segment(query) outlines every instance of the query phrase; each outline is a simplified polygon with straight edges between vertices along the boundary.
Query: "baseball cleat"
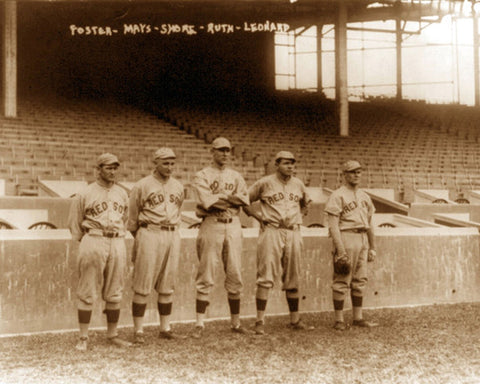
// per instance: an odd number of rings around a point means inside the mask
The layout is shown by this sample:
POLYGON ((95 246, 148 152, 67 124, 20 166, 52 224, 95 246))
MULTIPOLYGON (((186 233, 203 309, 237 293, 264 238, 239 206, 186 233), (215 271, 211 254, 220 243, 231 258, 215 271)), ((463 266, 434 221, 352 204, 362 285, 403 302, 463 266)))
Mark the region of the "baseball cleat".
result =
POLYGON ((236 326, 232 326, 231 328, 231 331, 234 333, 241 334, 245 335, 252 334, 252 332, 246 329, 240 325, 236 326))
POLYGON ((204 331, 204 327, 202 326, 195 326, 195 328, 192 334, 191 333, 191 337, 197 339, 201 339, 203 336, 204 331))
POLYGON ((353 320, 352 326, 354 326, 366 328, 371 328, 379 326, 379 324, 374 322, 370 322, 363 319, 361 320, 353 320))
POLYGON ((113 336, 115 337, 111 337, 107 338, 107 341, 112 345, 123 348, 131 347, 132 345, 133 344, 129 342, 121 339, 117 336, 113 336))
POLYGON ((185 337, 187 336, 175 334, 172 330, 167 330, 169 331, 160 331, 159 336, 159 338, 170 340, 183 339, 187 338, 185 337))
POLYGON ((261 321, 256 321, 255 326, 255 334, 260 335, 264 335, 265 333, 264 325, 264 321, 260 320, 261 321))
POLYGON ((344 331, 348 328, 347 327, 345 323, 346 322, 340 321, 336 321, 333 327, 336 330, 340 331, 344 331))
POLYGON ((315 328, 312 326, 307 325, 300 320, 295 323, 289 323, 288 326, 290 329, 295 330, 312 330, 315 328))
POLYGON ((137 331, 139 332, 135 332, 134 337, 134 344, 144 344, 145 342, 144 332, 142 331, 137 331))
POLYGON ((87 344, 88 338, 86 337, 80 337, 78 342, 75 347, 77 351, 82 351, 82 352, 87 350, 87 344))

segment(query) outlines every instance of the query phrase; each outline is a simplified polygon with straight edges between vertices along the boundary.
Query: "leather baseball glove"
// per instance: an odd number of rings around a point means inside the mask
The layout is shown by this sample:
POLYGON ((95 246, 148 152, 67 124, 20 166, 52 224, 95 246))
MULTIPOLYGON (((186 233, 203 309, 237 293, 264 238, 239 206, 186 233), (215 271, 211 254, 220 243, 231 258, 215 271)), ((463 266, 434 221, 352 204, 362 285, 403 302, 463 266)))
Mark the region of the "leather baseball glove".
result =
POLYGON ((334 271, 336 274, 343 275, 347 275, 350 273, 351 269, 351 263, 350 259, 347 254, 340 256, 335 252, 334 255, 334 271))

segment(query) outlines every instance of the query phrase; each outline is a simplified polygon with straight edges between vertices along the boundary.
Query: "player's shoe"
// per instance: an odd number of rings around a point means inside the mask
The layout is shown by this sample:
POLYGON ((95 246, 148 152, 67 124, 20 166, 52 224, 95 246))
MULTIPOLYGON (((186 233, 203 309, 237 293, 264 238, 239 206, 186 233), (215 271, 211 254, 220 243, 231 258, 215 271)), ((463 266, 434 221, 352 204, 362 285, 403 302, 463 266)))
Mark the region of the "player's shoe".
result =
POLYGON ((348 328, 347 327, 345 323, 346 322, 340 321, 336 321, 333 327, 335 330, 340 331, 344 331, 348 328))
POLYGON ((231 331, 234 333, 246 335, 252 334, 253 333, 249 330, 248 330, 240 325, 236 325, 238 326, 231 326, 231 331))
POLYGON ((255 334, 260 335, 264 335, 265 333, 264 325, 264 321, 262 320, 255 322, 255 326, 254 331, 255 329, 255 334))
POLYGON ((295 323, 289 323, 288 326, 291 329, 297 331, 309 330, 313 330, 315 328, 312 326, 307 325, 301 320, 300 320, 295 323))
POLYGON ((117 336, 113 336, 115 337, 108 337, 107 339, 108 343, 114 346, 122 348, 127 348, 132 346, 132 343, 131 343, 127 341, 123 340, 117 336))
POLYGON ((353 326, 365 328, 371 328, 378 327, 379 325, 378 323, 366 321, 367 320, 361 319, 363 320, 353 320, 352 325, 353 326))
POLYGON ((201 339, 203 336, 204 331, 204 327, 202 326, 195 326, 195 328, 192 334, 191 333, 191 337, 197 339, 201 339))
POLYGON ((134 344, 136 344, 140 345, 145 343, 144 331, 138 331, 134 333, 134 344))
POLYGON ((80 337, 75 347, 75 349, 82 352, 87 350, 87 347, 88 337, 80 337))
POLYGON ((167 331, 160 331, 159 336, 159 338, 163 339, 172 340, 179 340, 184 339, 187 337, 185 336, 174 333, 171 329, 167 331))

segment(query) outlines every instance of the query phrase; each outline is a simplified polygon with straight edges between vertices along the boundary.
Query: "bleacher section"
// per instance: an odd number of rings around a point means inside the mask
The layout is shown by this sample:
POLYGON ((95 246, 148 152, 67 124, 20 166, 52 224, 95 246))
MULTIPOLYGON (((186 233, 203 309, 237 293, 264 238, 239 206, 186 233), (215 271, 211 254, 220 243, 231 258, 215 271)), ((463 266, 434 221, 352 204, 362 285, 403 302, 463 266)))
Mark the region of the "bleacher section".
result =
MULTIPOLYGON (((18 119, 0 118, 0 179, 5 180, 5 195, 39 195, 39 180, 94 181, 94 167, 97 156, 104 151, 113 152, 118 155, 122 163, 119 176, 120 181, 133 182, 148 174, 152 170, 151 156, 159 146, 171 146, 177 154, 178 171, 176 175, 187 186, 194 173, 210 162, 209 147, 204 141, 182 131, 173 125, 135 108, 106 102, 72 102, 62 101, 61 105, 50 103, 42 104, 25 102, 21 105, 18 119)), ((243 169, 241 163, 234 161, 234 166, 240 167, 242 171, 251 174, 253 169, 243 169)), ((48 190, 48 182, 45 182, 45 190, 48 190)))
POLYGON ((448 201, 463 198, 480 186, 480 159, 477 155, 477 134, 473 129, 479 116, 470 109, 445 106, 445 110, 455 113, 443 122, 441 120, 443 107, 414 103, 403 104, 378 101, 367 103, 350 103, 350 137, 340 137, 335 131, 333 104, 309 95, 292 99, 280 97, 253 104, 232 105, 164 103, 144 107, 150 112, 108 101, 21 101, 18 119, 0 118, 0 179, 5 180, 5 195, 39 195, 48 190, 49 181, 65 180, 91 182, 94 178, 94 162, 99 153, 106 151, 115 152, 121 159, 120 181, 131 183, 148 174, 152 168, 151 155, 158 146, 170 146, 177 152, 177 176, 187 187, 196 172, 210 162, 209 143, 215 136, 224 135, 230 138, 235 147, 233 166, 242 173, 249 184, 273 169, 271 159, 277 151, 285 149, 293 151, 298 158, 297 175, 310 187, 336 188, 341 184, 340 164, 350 158, 358 159, 365 167, 362 187, 394 189, 398 202, 407 204, 415 201, 415 190, 448 190, 448 201), (38 187, 44 179, 43 188, 38 187))
MULTIPOLYGON (((245 161, 252 161, 257 168, 268 166, 268 162, 279 149, 290 149, 298 156, 297 175, 311 186, 321 186, 334 189, 341 183, 341 176, 338 170, 341 163, 350 158, 356 158, 365 165, 364 188, 392 188, 401 193, 403 202, 413 202, 413 189, 447 189, 452 200, 462 197, 468 191, 476 188, 480 183, 480 160, 477 156, 477 143, 472 138, 473 115, 469 109, 456 109, 456 113, 465 113, 464 120, 459 117, 455 120, 465 125, 464 131, 459 127, 446 129, 444 125, 437 124, 438 116, 433 112, 426 114, 421 108, 407 107, 402 104, 380 102, 362 103, 350 103, 350 137, 341 137, 334 131, 333 116, 333 106, 326 102, 313 109, 311 98, 306 103, 273 103, 246 110, 226 110, 186 106, 156 107, 154 112, 188 132, 208 141, 218 135, 228 135, 236 144, 235 153, 245 161)), ((433 111, 441 107, 432 106, 433 111)))

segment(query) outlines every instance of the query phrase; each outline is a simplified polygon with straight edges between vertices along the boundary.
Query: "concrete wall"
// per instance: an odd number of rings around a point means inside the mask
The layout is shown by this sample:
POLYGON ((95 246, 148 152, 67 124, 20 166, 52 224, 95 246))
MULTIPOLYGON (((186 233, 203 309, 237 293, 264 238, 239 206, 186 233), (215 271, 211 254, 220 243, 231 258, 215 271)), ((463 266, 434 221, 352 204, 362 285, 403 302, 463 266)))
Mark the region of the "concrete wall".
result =
POLYGON ((434 222, 434 214, 440 213, 444 213, 448 214, 452 213, 456 213, 460 214, 465 213, 469 213, 471 221, 480 222, 480 204, 460 204, 456 205, 450 204, 413 203, 410 207, 408 212, 408 216, 434 222))
MULTIPOLYGON (((0 198, 0 209, 17 210, 46 210, 47 212, 48 221, 55 225, 58 228, 68 228, 68 216, 70 205, 72 201, 71 199, 48 197, 28 197, 4 196, 0 198)), ((16 224, 14 219, 11 224, 16 224)))
MULTIPOLYGON (((365 299, 365 307, 381 307, 454 302, 471 302, 480 300, 479 232, 473 228, 378 228, 378 258, 370 267, 370 280, 365 299)), ((75 261, 79 245, 70 241, 70 233, 65 230, 29 231, 0 231, 0 334, 8 334, 77 328, 75 289, 77 281, 75 261)), ((301 311, 332 311, 330 283, 332 276, 331 243, 325 228, 304 229, 305 254, 303 261, 303 281, 301 311)), ((174 298, 173 320, 193 320, 195 316, 195 297, 194 280, 198 263, 195 248, 196 230, 182 230, 182 250, 177 288, 174 298)), ((242 304, 242 315, 255 315, 255 286, 257 229, 244 229, 243 265, 244 289, 242 304)), ((229 312, 223 282, 223 272, 219 264, 216 284, 208 311, 209 318, 227 317, 229 312)), ((267 314, 280 314, 288 311, 283 293, 278 288, 272 291, 267 310, 267 314)), ((130 267, 120 321, 123 325, 131 325, 131 264, 130 267)), ((145 319, 150 323, 157 323, 156 297, 152 294, 145 319)), ((105 319, 101 312, 103 304, 98 300, 92 320, 92 326, 104 327, 105 319)), ((129 250, 132 245, 131 237, 127 242, 129 250)))

